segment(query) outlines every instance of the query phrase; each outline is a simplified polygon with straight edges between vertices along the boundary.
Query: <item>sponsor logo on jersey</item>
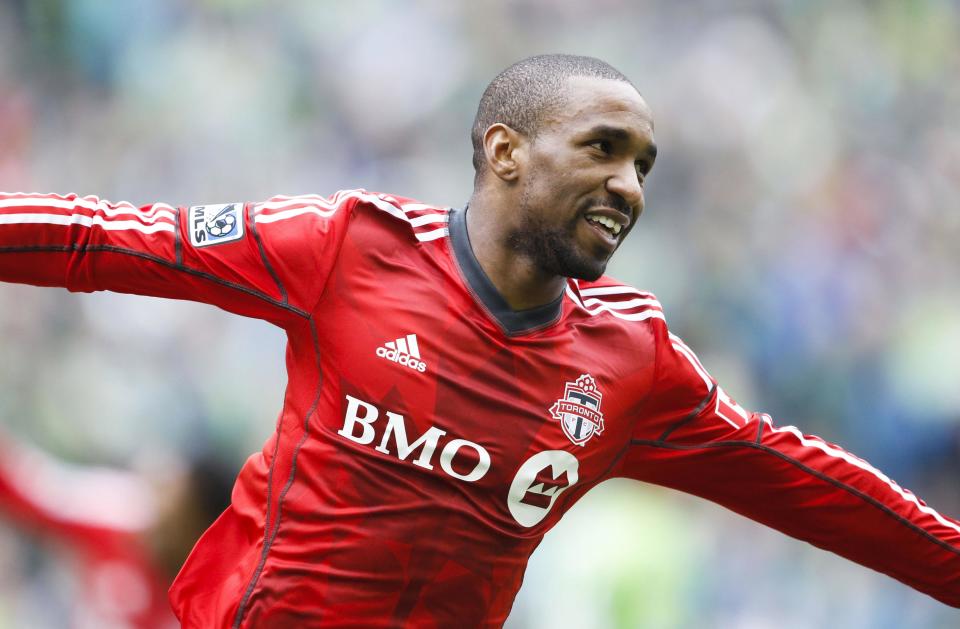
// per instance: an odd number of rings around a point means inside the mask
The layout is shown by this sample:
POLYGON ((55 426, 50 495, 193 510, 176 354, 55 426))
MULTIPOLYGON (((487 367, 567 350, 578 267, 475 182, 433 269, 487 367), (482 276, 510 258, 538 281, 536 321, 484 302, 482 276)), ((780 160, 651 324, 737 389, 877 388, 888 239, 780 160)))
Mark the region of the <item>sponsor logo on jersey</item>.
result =
POLYGON ((541 522, 547 515, 559 496, 578 481, 579 462, 573 454, 560 450, 549 450, 537 453, 528 459, 517 471, 508 493, 508 508, 514 519, 522 526, 529 528, 541 522))
POLYGON ((564 396, 557 400, 550 409, 551 417, 560 422, 563 432, 574 444, 582 446, 596 434, 601 434, 604 429, 604 419, 600 408, 602 396, 592 376, 588 374, 583 374, 575 382, 566 382, 564 396))
POLYGON ((404 337, 399 338, 394 341, 386 342, 383 346, 376 348, 376 355, 414 370, 422 373, 426 371, 427 365, 421 359, 417 338, 415 334, 409 334, 404 337))
POLYGON ((491 455, 482 445, 464 439, 452 438, 446 431, 432 425, 411 442, 407 430, 407 422, 402 415, 386 410, 384 419, 378 406, 346 394, 346 405, 342 426, 337 432, 341 437, 358 444, 367 446, 380 441, 373 449, 383 454, 405 461, 409 459, 412 464, 433 471, 436 452, 440 449, 438 460, 441 470, 447 475, 465 482, 476 482, 485 476, 491 465, 491 455))
POLYGON ((188 228, 190 232, 191 244, 195 247, 209 246, 237 240, 243 237, 244 230, 243 211, 244 205, 240 203, 190 206, 188 216, 188 228))

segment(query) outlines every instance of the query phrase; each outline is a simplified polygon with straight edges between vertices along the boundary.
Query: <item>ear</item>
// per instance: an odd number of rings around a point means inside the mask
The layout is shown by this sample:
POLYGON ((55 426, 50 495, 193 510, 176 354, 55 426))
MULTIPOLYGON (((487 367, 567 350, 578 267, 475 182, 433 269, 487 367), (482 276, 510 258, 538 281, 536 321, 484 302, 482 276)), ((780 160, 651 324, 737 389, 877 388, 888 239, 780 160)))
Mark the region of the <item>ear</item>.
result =
POLYGON ((502 123, 497 123, 490 126, 486 131, 483 139, 486 162, 489 170, 502 180, 509 182, 513 181, 517 178, 526 153, 526 138, 521 133, 502 123))

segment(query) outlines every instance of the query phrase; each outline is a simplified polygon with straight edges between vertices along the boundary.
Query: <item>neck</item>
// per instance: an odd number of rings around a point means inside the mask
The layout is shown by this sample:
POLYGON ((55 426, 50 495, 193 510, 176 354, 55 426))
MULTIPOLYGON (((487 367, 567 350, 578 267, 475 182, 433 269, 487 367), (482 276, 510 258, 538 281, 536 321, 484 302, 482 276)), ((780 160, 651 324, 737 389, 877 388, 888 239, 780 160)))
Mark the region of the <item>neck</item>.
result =
POLYGON ((543 272, 529 256, 518 253, 509 246, 509 234, 515 223, 516 213, 513 208, 494 203, 476 190, 470 200, 466 217, 467 230, 474 255, 490 281, 513 310, 524 310, 544 305, 557 299, 563 293, 567 278, 543 272))

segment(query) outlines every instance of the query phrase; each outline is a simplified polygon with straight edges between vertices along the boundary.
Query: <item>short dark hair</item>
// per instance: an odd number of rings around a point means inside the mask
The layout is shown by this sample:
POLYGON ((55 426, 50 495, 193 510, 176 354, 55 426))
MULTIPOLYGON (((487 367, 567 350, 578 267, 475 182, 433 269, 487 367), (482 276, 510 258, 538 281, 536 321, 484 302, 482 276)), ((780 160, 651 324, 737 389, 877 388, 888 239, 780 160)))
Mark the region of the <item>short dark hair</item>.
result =
POLYGON ((471 132, 473 148, 473 165, 478 176, 482 172, 485 162, 483 137, 487 129, 495 123, 502 123, 530 137, 535 137, 544 118, 559 105, 564 102, 567 78, 578 76, 602 78, 626 82, 636 89, 626 76, 602 60, 593 57, 562 54, 547 54, 529 57, 511 65, 496 76, 486 88, 481 98, 471 132))

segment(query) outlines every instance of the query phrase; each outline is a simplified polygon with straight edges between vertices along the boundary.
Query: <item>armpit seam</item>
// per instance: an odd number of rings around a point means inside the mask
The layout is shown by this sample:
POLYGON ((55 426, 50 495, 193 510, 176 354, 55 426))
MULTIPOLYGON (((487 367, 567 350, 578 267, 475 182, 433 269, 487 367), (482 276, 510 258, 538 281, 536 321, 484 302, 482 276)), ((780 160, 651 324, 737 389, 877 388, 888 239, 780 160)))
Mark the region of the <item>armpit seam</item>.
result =
POLYGON ((714 394, 718 385, 714 383, 709 390, 701 402, 692 411, 676 422, 667 428, 656 442, 665 442, 673 432, 682 426, 696 418, 704 409, 714 394))

